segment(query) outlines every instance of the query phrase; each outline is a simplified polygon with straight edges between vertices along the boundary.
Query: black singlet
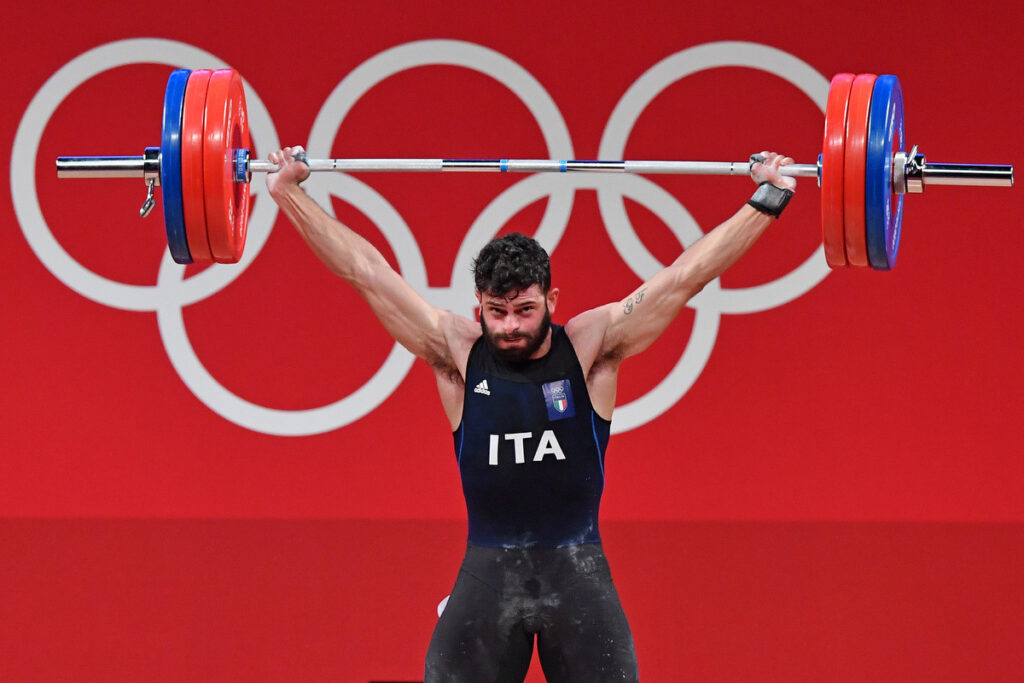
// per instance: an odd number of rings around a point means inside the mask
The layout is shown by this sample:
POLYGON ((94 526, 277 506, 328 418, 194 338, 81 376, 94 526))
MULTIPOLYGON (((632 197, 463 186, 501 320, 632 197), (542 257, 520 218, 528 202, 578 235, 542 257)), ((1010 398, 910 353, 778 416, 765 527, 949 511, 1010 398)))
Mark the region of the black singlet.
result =
POLYGON ((604 457, 611 425, 593 411, 580 363, 562 326, 552 326, 551 347, 545 357, 516 364, 505 363, 483 337, 472 346, 467 367, 463 420, 453 437, 469 516, 469 544, 455 585, 433 632, 425 663, 425 683, 521 683, 526 677, 535 643, 548 683, 633 683, 639 679, 631 632, 615 590, 598 532, 598 510, 604 483, 604 457))
POLYGON ((600 541, 598 511, 604 484, 604 459, 611 423, 597 415, 591 404, 581 366, 563 327, 553 324, 550 351, 542 358, 516 363, 504 362, 482 336, 471 349, 467 365, 463 419, 453 436, 468 513, 470 544, 491 547, 559 547, 600 541))

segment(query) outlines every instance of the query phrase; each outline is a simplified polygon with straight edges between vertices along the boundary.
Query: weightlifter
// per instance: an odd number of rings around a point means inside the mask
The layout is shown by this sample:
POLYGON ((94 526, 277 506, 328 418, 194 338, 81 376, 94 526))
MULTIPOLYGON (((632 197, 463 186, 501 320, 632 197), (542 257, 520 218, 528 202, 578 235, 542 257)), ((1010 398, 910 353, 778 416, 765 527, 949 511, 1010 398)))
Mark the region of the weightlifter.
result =
POLYGON ((626 298, 576 315, 563 326, 552 324, 560 291, 552 286, 548 255, 535 240, 516 234, 493 240, 480 251, 473 268, 480 315, 479 323, 433 307, 412 289, 369 242, 327 214, 300 188, 309 172, 301 146, 269 155, 280 170, 267 176, 268 190, 314 252, 330 270, 355 287, 393 338, 433 368, 442 404, 450 422, 469 518, 468 548, 449 600, 437 623, 426 656, 425 683, 523 682, 536 644, 545 677, 551 682, 638 681, 637 661, 629 626, 614 588, 598 530, 598 512, 619 367, 623 360, 648 348, 695 294, 739 259, 779 215, 795 189, 796 181, 778 171, 794 160, 768 151, 751 158, 751 175, 758 187, 751 200, 626 298))

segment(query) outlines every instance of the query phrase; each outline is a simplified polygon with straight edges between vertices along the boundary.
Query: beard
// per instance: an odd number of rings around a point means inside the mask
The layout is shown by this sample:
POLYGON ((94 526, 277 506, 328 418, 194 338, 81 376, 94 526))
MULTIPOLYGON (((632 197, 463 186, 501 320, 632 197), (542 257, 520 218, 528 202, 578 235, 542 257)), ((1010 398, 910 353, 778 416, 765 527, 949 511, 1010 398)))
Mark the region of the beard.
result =
POLYGON ((483 335, 489 345, 502 360, 511 363, 518 363, 529 359, 540 347, 546 339, 551 325, 550 315, 545 302, 545 312, 538 330, 534 333, 524 332, 521 328, 515 335, 508 335, 493 332, 488 328, 483 315, 479 316, 483 335), (516 339, 526 339, 525 345, 517 348, 503 348, 498 345, 498 341, 507 341, 516 339))

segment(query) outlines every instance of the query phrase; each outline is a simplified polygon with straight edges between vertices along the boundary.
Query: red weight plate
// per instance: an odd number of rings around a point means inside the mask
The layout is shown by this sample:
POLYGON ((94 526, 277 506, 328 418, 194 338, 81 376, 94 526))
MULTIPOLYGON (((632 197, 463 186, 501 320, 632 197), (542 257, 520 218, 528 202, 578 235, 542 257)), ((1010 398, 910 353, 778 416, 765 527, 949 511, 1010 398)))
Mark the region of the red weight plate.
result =
POLYGON ((205 109, 208 85, 213 72, 209 70, 195 70, 190 73, 185 93, 181 139, 182 153, 182 186, 184 219, 189 249, 194 263, 207 263, 213 260, 207 235, 203 166, 203 152, 205 109))
POLYGON ((841 72, 833 77, 830 86, 825 115, 825 124, 822 154, 821 185, 821 209, 823 242, 826 259, 831 268, 847 266, 844 232, 844 170, 845 148, 848 102, 855 75, 841 72))
POLYGON ((860 74, 853 80, 848 107, 844 167, 844 229, 846 253, 849 264, 855 266, 869 266, 866 241, 865 200, 867 132, 871 98, 876 75, 870 74, 860 74))
POLYGON ((203 154, 203 168, 207 229, 210 248, 215 261, 222 263, 237 263, 240 259, 244 248, 249 210, 249 187, 247 183, 235 183, 233 179, 232 158, 234 149, 251 147, 243 86, 241 79, 235 71, 226 69, 214 71, 210 79, 205 108, 205 134, 203 154))

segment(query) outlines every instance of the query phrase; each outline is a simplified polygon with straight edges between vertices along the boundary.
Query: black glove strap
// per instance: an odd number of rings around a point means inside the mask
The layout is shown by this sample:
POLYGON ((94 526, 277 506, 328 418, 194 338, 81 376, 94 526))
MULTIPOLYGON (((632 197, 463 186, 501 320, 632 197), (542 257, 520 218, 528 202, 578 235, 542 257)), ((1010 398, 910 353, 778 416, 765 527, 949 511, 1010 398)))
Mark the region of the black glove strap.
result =
POLYGON ((767 180, 759 184, 758 188, 747 203, 758 211, 778 218, 790 200, 793 194, 792 190, 777 187, 767 180))

